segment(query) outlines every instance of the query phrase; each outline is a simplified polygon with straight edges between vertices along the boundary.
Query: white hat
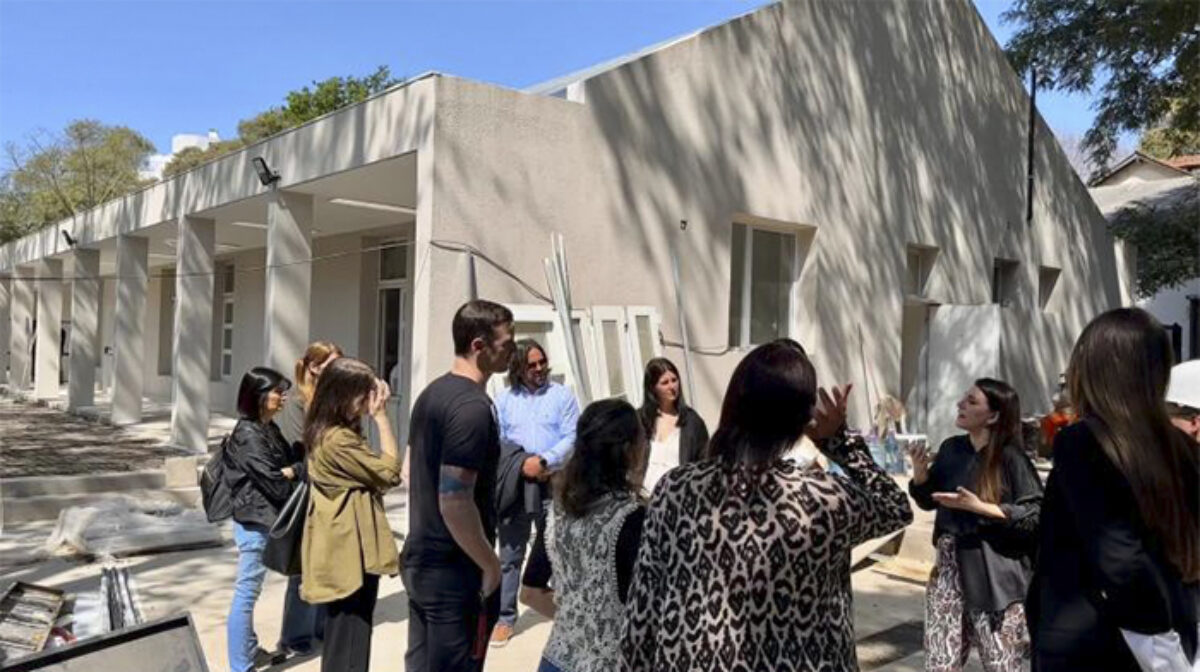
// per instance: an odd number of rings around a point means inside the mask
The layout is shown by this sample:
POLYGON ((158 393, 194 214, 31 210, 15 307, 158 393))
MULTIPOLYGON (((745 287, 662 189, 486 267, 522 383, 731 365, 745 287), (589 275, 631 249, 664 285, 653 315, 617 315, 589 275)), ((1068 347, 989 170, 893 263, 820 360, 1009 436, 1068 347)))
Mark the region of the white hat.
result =
POLYGON ((1166 397, 1167 402, 1200 410, 1200 360, 1193 360, 1175 365, 1172 369, 1166 397))

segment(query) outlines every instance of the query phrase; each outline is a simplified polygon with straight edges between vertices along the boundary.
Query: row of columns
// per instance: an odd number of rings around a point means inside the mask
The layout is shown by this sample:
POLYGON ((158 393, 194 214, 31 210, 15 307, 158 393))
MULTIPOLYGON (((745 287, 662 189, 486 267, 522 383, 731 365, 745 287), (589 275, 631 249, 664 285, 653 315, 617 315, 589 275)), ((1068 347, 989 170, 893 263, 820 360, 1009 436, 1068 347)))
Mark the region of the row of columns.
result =
MULTIPOLYGON (((175 314, 159 319, 173 319, 173 345, 171 443, 199 451, 206 450, 209 419, 215 273, 215 220, 186 215, 178 217, 175 314)), ((277 190, 268 202, 264 364, 287 375, 307 344, 310 327, 313 196, 277 190)), ((14 268, 10 278, 0 278, 0 344, 7 344, 7 362, 0 360, 0 380, 18 388, 27 388, 36 369, 34 396, 39 399, 55 398, 59 395, 60 343, 65 264, 59 259, 43 259, 33 264, 14 268), (29 360, 36 306, 37 342, 36 362, 29 360)), ((113 336, 114 362, 111 419, 115 425, 140 423, 148 355, 145 351, 145 321, 149 271, 149 240, 135 235, 120 235, 117 240, 116 269, 116 298, 113 336)), ((75 249, 70 255, 71 331, 68 403, 72 410, 94 405, 95 370, 101 357, 99 325, 102 300, 99 249, 75 249)))

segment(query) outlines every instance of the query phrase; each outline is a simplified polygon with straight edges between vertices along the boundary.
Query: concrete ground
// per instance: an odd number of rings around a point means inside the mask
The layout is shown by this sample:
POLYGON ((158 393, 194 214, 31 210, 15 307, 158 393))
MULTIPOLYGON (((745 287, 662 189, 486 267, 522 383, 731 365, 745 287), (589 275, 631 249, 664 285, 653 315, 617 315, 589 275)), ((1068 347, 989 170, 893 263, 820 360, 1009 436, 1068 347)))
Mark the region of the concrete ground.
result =
MULTIPOLYGON (((227 671, 225 624, 236 570, 236 551, 230 546, 217 548, 135 557, 117 561, 132 572, 144 615, 150 619, 188 611, 193 617, 211 671, 227 671)), ((856 633, 860 642, 859 653, 863 671, 916 672, 924 669, 920 637, 925 587, 916 581, 890 577, 868 568, 854 574, 856 633)), ((385 578, 381 583, 371 658, 375 670, 401 670, 407 637, 407 606, 400 578, 385 578)), ((73 593, 98 592, 101 564, 51 558, 7 569, 0 564, 0 581, 17 580, 52 586, 73 593)), ((507 647, 489 650, 487 671, 534 671, 550 631, 550 622, 526 609, 520 616, 515 637, 507 647)), ((264 646, 273 647, 279 633, 286 579, 271 573, 256 610, 256 628, 264 646)), ((49 533, 49 523, 36 523, 9 529, 0 540, 0 559, 24 556, 49 533)), ((320 669, 319 657, 291 661, 271 669, 315 672, 320 669)), ((389 516, 394 522, 403 517, 403 505, 392 496, 389 516)), ((967 670, 979 671, 975 658, 967 670)))
MULTIPOLYGON (((10 399, 0 398, 0 434, 5 440, 0 469, 6 475, 38 476, 46 474, 99 473, 161 466, 161 460, 177 453, 164 445, 170 418, 151 412, 146 422, 132 431, 77 419, 56 410, 17 405, 10 399)), ((227 671, 225 623, 236 569, 236 550, 228 546, 127 558, 115 562, 128 567, 135 580, 143 614, 148 620, 187 611, 192 615, 211 671, 227 671)), ((899 578, 868 568, 854 574, 855 619, 861 669, 885 672, 914 672, 924 669, 921 636, 924 602, 923 574, 918 563, 918 571, 899 572, 899 578)), ((0 587, 8 581, 17 580, 51 586, 76 594, 98 594, 101 563, 47 557, 39 550, 55 524, 51 520, 5 526, 0 534, 0 587)), ((407 606, 401 580, 386 577, 381 583, 371 658, 373 670, 402 670, 406 643, 407 606)), ((489 651, 487 670, 501 672, 535 670, 552 624, 532 611, 523 610, 517 625, 517 634, 508 646, 489 651)), ((286 579, 270 573, 256 611, 256 626, 264 647, 272 648, 278 638, 286 579)), ((928 556, 930 515, 917 511, 918 518, 901 545, 901 554, 910 557, 928 556)), ((406 493, 400 490, 386 497, 389 519, 399 542, 407 528, 406 493)), ((319 671, 319 657, 285 662, 274 670, 319 671)), ((211 435, 220 437, 226 418, 215 418, 211 435)), ((874 549, 856 549, 856 561, 874 549)), ((967 670, 980 670, 975 658, 967 670)))

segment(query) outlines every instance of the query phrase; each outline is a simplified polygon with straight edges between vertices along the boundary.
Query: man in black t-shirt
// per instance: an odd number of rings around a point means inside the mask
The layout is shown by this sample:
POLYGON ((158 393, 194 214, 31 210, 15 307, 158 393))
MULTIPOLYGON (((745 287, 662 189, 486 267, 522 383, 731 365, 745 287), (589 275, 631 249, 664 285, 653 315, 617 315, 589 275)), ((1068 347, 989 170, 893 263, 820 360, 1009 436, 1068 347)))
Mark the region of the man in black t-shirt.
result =
POLYGON ((405 664, 408 672, 480 672, 483 666, 492 627, 498 618, 501 567, 494 550, 497 524, 493 493, 500 450, 499 431, 492 402, 483 389, 489 376, 506 370, 513 351, 513 316, 506 307, 478 299, 462 306, 456 313, 452 327, 456 357, 452 370, 429 384, 414 404, 410 432, 409 532, 402 554, 404 582, 409 601, 409 638, 405 664))

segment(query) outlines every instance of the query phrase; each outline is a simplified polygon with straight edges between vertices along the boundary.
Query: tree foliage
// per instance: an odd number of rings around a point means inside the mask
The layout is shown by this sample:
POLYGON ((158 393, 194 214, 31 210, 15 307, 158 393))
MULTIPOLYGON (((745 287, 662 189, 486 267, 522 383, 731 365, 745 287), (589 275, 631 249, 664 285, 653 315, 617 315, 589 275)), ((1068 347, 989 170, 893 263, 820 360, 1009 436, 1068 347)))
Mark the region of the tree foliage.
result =
POLYGON ((1139 148, 1142 152, 1159 159, 1168 159, 1180 156, 1200 154, 1200 130, 1186 130, 1164 126, 1147 130, 1140 138, 1139 148))
POLYGON ((25 147, 10 143, 5 148, 9 166, 0 177, 0 242, 14 238, 145 186, 149 182, 139 177, 139 169, 154 147, 148 139, 127 127, 106 125, 94 120, 73 121, 61 133, 53 134, 43 131, 31 136, 25 147))
POLYGON ((1017 29, 1006 46, 1011 63, 1021 73, 1036 65, 1039 86, 1072 92, 1092 92, 1098 78, 1104 78, 1094 105, 1098 115, 1083 139, 1095 163, 1105 167, 1113 156, 1121 132, 1137 132, 1160 125, 1186 133, 1200 130, 1200 0, 1016 0, 1015 6, 1003 15, 1004 21, 1016 24, 1017 29))
POLYGON ((247 145, 255 143, 274 135, 365 99, 398 83, 391 75, 388 66, 379 66, 375 72, 364 77, 333 77, 287 93, 283 105, 271 108, 238 123, 238 139, 212 144, 205 150, 183 150, 164 168, 164 177, 174 175, 247 145))
POLYGON ((202 164, 241 148, 246 144, 239 139, 234 140, 213 142, 205 149, 197 147, 188 147, 175 154, 163 169, 163 179, 168 178, 196 167, 202 164))
POLYGON ((1143 298, 1152 296, 1162 290, 1177 287, 1200 275, 1200 206, 1200 180, 1179 195, 1165 202, 1136 204, 1121 211, 1112 219, 1112 230, 1116 236, 1134 245, 1137 251, 1136 270, 1137 294, 1143 298))

